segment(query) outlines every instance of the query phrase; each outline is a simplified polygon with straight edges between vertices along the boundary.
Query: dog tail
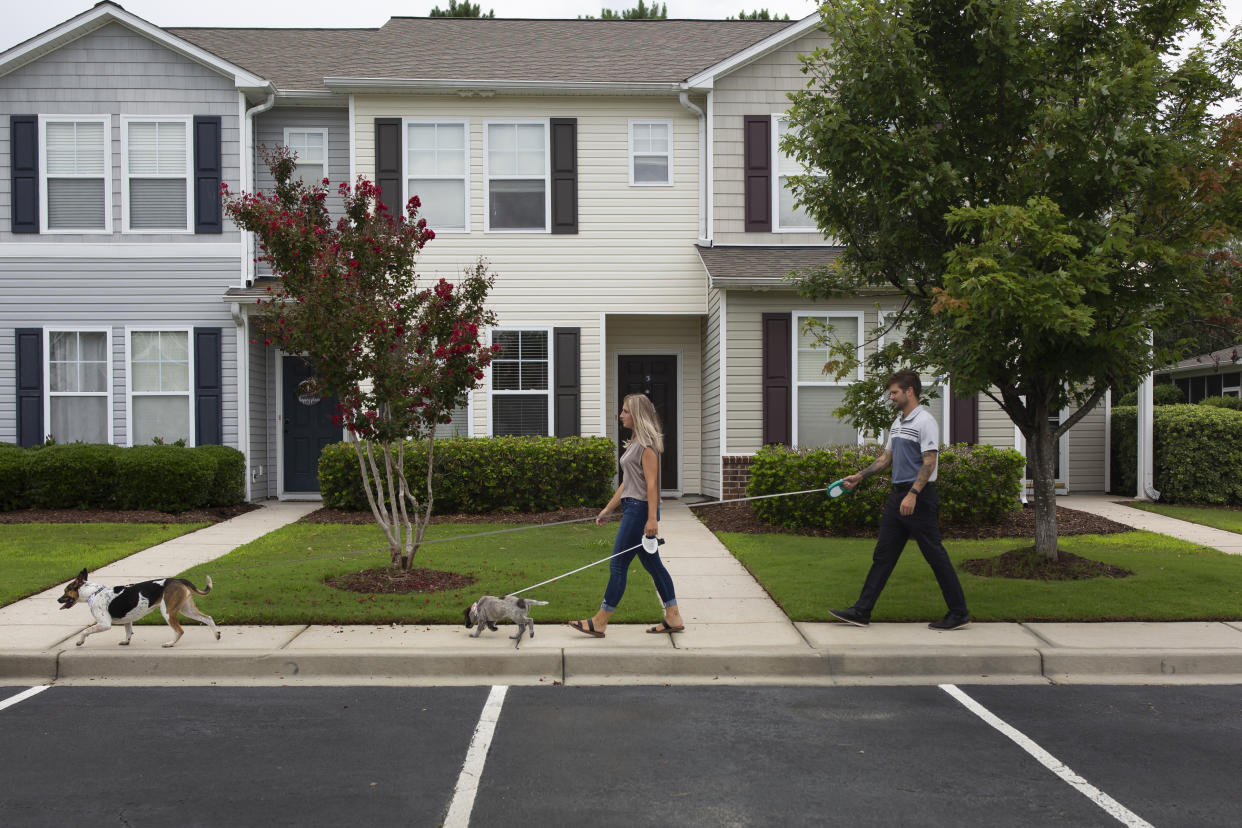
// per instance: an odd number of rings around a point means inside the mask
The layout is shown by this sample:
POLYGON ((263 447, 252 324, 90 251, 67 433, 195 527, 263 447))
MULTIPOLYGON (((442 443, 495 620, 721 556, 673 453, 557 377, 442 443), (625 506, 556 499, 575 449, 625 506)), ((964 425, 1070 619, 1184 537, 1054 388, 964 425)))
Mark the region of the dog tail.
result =
POLYGON ((176 579, 188 588, 195 594, 200 595, 208 595, 212 590, 212 580, 210 576, 206 576, 206 589, 202 590, 198 589, 193 583, 185 579, 176 579))
POLYGON ((527 604, 532 605, 546 605, 550 602, 544 601, 540 601, 527 598, 525 600, 527 604))

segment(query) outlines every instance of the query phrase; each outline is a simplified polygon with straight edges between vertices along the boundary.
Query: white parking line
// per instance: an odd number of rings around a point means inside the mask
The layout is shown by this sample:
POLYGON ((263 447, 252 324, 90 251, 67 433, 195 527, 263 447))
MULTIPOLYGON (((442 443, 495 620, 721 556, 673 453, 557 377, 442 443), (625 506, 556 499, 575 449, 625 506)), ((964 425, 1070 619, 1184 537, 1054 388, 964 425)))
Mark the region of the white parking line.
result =
POLYGON ((471 742, 442 828, 464 828, 468 826, 483 769, 507 690, 507 686, 493 686, 482 711, 471 742))
POLYGON ((1091 784, 1024 734, 992 713, 955 685, 951 684, 940 684, 941 688, 968 709, 1007 737, 1059 777, 1123 824, 1131 828, 1154 828, 1149 823, 1091 784))
POLYGON ((6 699, 0 702, 0 710, 3 710, 40 693, 48 689, 52 685, 43 685, 30 688, 6 699))

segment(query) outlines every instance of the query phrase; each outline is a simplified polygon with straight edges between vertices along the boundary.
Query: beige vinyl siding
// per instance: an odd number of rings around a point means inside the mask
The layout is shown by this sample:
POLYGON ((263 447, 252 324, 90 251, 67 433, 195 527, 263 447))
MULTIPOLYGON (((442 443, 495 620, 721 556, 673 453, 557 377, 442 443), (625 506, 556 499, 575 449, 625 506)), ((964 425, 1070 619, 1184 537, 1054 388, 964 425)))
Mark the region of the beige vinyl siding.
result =
POLYGON ((802 74, 798 56, 828 45, 823 33, 814 32, 789 43, 770 54, 715 80, 712 98, 713 118, 714 167, 713 239, 716 244, 817 244, 826 241, 819 232, 748 233, 744 231, 743 116, 786 112, 791 105, 786 93, 804 88, 808 77, 802 74))
POLYGON ((721 458, 720 431, 721 420, 720 399, 720 349, 719 340, 723 291, 711 290, 708 297, 708 314, 701 322, 703 349, 702 387, 702 444, 701 461, 702 493, 721 498, 721 458))
POLYGON ((703 371, 702 334, 702 316, 632 315, 610 315, 608 316, 606 342, 608 378, 606 394, 608 437, 618 440, 618 422, 616 414, 620 409, 616 378, 619 355, 646 353, 668 353, 677 355, 680 393, 678 404, 678 432, 680 443, 679 474, 679 489, 684 493, 703 493, 702 470, 703 432, 701 412, 703 407, 702 382, 703 371))
POLYGON ((1008 415, 988 396, 980 394, 979 399, 978 437, 980 442, 1002 448, 1013 448, 1015 444, 1014 431, 1014 426, 1008 415))
POLYGON ((1067 453, 1069 477, 1068 483, 1071 494, 1104 492, 1104 465, 1107 460, 1107 448, 1104 440, 1105 426, 1105 410, 1102 401, 1069 431, 1067 453))
POLYGON ((470 233, 441 233, 419 256, 423 274, 452 278, 483 255, 497 276, 490 302, 500 314, 528 320, 542 319, 551 307, 561 314, 648 312, 654 304, 664 313, 704 314, 707 288, 694 246, 699 233, 698 119, 672 98, 656 98, 377 96, 355 97, 356 172, 374 179, 374 120, 399 117, 469 119, 470 233), (551 117, 576 117, 578 129, 578 234, 484 233, 484 121, 551 117), (670 119, 673 123, 674 183, 673 187, 629 186, 628 128, 630 118, 670 119))

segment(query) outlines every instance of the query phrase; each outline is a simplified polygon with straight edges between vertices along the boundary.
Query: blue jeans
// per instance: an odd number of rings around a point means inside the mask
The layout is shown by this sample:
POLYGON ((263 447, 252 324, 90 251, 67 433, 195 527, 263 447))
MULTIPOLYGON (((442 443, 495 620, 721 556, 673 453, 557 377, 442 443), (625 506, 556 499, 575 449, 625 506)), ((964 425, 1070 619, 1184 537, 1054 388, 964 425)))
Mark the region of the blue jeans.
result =
MULTIPOLYGON (((648 514, 648 503, 634 498, 622 498, 622 516, 614 543, 613 554, 629 551, 612 559, 610 565, 610 578, 601 607, 605 611, 615 611, 625 591, 629 566, 636 554, 652 578, 664 607, 669 607, 677 604, 672 580, 658 553, 649 554, 642 549, 641 545, 648 514)), ((659 518, 659 510, 657 505, 657 521, 659 518)))

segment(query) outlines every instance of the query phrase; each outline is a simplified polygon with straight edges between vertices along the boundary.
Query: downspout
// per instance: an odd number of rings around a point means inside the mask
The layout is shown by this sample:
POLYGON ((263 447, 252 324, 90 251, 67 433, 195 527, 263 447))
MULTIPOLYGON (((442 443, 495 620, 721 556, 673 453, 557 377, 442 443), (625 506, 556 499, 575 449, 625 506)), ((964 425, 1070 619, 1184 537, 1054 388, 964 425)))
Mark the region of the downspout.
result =
MULTIPOLYGON (((247 110, 245 114, 245 155, 243 161, 246 179, 252 178, 255 168, 254 121, 255 116, 269 110, 274 107, 276 94, 274 86, 268 84, 269 90, 265 101, 247 110)), ((256 276, 256 271, 254 259, 254 233, 246 233, 246 248, 247 270, 248 275, 244 287, 251 287, 256 276)), ((253 185, 247 188, 247 181, 243 181, 243 190, 253 189, 253 185)))
POLYGON ((244 500, 250 503, 252 474, 250 462, 251 457, 249 435, 250 429, 248 395, 248 372, 249 350, 247 318, 239 302, 232 302, 230 306, 231 317, 235 325, 238 387, 238 437, 239 447, 244 456, 244 500))
POLYGON ((679 93, 679 100, 682 106, 696 115, 698 128, 699 171, 698 208, 699 239, 701 243, 707 240, 705 207, 706 201, 705 193, 706 187, 706 153, 705 149, 706 137, 706 116, 704 110, 689 100, 689 92, 684 90, 679 93))

